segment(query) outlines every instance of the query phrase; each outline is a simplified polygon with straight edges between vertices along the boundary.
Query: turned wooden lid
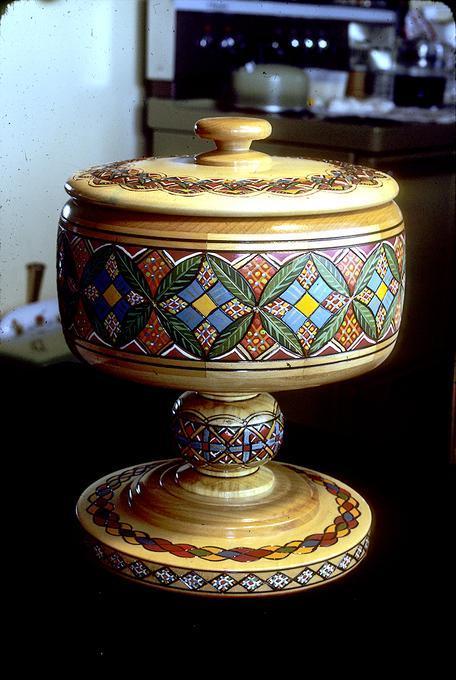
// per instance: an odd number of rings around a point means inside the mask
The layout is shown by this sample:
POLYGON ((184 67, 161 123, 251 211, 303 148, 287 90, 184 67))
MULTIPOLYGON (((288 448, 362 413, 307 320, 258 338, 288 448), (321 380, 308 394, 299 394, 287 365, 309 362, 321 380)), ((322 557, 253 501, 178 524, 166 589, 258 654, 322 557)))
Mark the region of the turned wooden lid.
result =
POLYGON ((116 162, 91 168, 73 175, 64 186, 70 196, 111 207, 153 213, 230 217, 321 214, 359 210, 384 204, 394 199, 398 192, 398 185, 392 177, 376 170, 342 162, 273 156, 250 149, 252 141, 266 139, 271 133, 271 125, 266 120, 247 117, 218 117, 201 119, 195 125, 196 134, 215 143, 215 148, 194 156, 184 156, 165 158, 146 158, 116 162))

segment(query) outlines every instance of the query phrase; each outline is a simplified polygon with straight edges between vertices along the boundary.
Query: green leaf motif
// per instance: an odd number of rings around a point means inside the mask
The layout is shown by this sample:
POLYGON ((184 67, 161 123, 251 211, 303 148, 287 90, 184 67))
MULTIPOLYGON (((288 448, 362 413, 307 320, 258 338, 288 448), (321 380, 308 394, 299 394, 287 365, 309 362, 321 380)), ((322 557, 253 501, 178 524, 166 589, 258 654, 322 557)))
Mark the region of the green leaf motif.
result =
POLYGON ((243 303, 252 306, 256 304, 253 292, 249 284, 239 272, 228 263, 212 254, 207 253, 207 259, 214 272, 225 288, 243 303))
POLYGON ((160 301, 180 292, 192 282, 196 278, 201 262, 201 255, 195 255, 181 262, 173 268, 161 282, 157 290, 156 300, 160 301))
POLYGON ((199 358, 203 358, 203 351, 200 345, 190 329, 177 316, 164 313, 162 310, 157 310, 160 321, 166 331, 177 345, 199 358))
POLYGON ((340 310, 320 328, 310 348, 310 354, 313 354, 318 351, 334 337, 338 331, 343 321, 347 309, 344 307, 340 310))
POLYGON ((263 307, 281 295, 295 280, 302 271, 310 256, 310 254, 306 254, 297 257, 283 266, 270 280, 266 285, 260 298, 259 305, 263 307))
POLYGON ((370 309, 370 308, 365 305, 357 300, 353 300, 353 307, 356 319, 365 333, 372 339, 377 340, 377 329, 374 315, 370 309))
POLYGON ((374 272, 379 257, 381 253, 382 246, 380 245, 373 251, 367 259, 364 265, 355 287, 354 295, 359 294, 365 287, 370 280, 374 272))
POLYGON ((82 293, 89 284, 103 269, 111 254, 115 254, 114 246, 108 245, 109 246, 103 247, 96 251, 86 265, 82 274, 80 286, 82 293))
POLYGON ((116 249, 115 255, 119 268, 120 272, 133 290, 140 294, 148 300, 151 300, 151 292, 147 284, 147 281, 141 271, 136 267, 128 256, 120 249, 116 249))
POLYGON ((344 278, 341 273, 333 263, 329 259, 317 254, 313 254, 312 258, 319 273, 329 287, 335 291, 343 295, 348 297, 350 294, 348 286, 344 278))
POLYGON ((209 353, 209 359, 211 359, 222 355, 233 349, 244 337, 249 327, 253 317, 253 311, 248 314, 238 319, 227 327, 223 331, 215 341, 209 353))
POLYGON ((116 346, 122 346, 127 344, 139 335, 146 325, 151 313, 152 307, 150 303, 144 303, 136 306, 130 309, 121 325, 121 332, 113 344, 116 346))
POLYGON ((301 356, 303 355, 303 351, 298 339, 287 325, 279 318, 272 315, 264 310, 260 310, 260 316, 264 327, 268 334, 281 346, 301 356))
POLYGON ((392 273, 396 280, 400 283, 401 281, 401 275, 399 270, 399 266, 394 249, 389 243, 384 243, 384 249, 387 260, 392 273))

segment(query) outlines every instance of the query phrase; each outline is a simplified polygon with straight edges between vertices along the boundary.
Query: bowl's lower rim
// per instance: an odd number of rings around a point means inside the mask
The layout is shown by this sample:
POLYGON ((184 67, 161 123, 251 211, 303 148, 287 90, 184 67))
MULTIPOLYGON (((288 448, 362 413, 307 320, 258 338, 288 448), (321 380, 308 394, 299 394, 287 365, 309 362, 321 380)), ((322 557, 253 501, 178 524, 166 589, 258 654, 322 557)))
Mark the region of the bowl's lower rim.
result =
POLYGON ((273 362, 257 361, 221 362, 194 360, 174 360, 136 355, 93 344, 67 335, 67 341, 74 354, 85 362, 106 373, 142 383, 179 389, 187 389, 210 392, 252 393, 296 389, 320 385, 352 378, 372 370, 382 363, 393 350, 397 340, 398 330, 387 339, 364 349, 333 355, 273 362))

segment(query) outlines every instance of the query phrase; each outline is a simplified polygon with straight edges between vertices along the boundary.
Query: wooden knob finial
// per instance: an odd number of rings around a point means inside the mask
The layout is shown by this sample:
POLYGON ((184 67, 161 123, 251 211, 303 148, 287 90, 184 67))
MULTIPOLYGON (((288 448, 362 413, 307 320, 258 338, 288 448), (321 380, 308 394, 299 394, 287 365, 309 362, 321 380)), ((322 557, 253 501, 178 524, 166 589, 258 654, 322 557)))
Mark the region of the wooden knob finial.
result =
POLYGON ((216 117, 200 119, 195 125, 195 132, 199 137, 215 141, 217 149, 199 154, 195 158, 196 163, 204 165, 247 168, 251 170, 264 170, 271 166, 271 157, 267 154, 250 150, 251 141, 264 139, 270 135, 272 131, 270 123, 264 119, 243 117, 216 117))

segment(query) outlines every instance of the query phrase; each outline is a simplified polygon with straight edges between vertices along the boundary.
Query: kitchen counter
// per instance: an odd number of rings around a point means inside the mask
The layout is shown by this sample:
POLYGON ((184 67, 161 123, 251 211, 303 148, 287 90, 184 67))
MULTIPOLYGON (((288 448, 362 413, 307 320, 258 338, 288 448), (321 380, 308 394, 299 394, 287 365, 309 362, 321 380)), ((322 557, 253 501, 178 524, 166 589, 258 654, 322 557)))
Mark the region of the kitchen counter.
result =
MULTIPOLYGON (((274 131, 267 142, 256 142, 255 147, 259 150, 273 152, 277 155, 285 155, 296 147, 306 147, 309 151, 330 148, 342 155, 349 161, 353 162, 357 155, 387 154, 397 155, 401 152, 417 152, 433 156, 447 154, 454 141, 456 128, 455 124, 421 123, 403 123, 386 120, 352 118, 351 121, 335 119, 321 119, 291 115, 253 113, 248 114, 264 118, 271 122, 274 131)), ((147 102, 147 121, 150 128, 161 132, 170 131, 189 135, 196 120, 203 117, 221 115, 246 115, 238 111, 220 111, 213 100, 173 100, 158 98, 149 98, 147 102)), ((193 137, 194 152, 206 148, 207 144, 193 137)), ((182 153, 182 147, 175 153, 182 153)))

